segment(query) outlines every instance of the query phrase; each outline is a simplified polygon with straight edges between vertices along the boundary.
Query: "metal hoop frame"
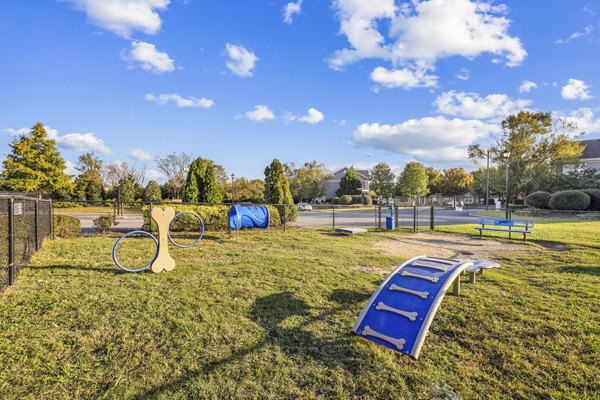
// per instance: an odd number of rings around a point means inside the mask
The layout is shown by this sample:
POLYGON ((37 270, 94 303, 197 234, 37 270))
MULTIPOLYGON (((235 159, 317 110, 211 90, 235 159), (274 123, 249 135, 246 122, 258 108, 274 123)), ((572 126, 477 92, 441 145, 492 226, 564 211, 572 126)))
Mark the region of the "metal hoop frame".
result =
POLYGON ((148 232, 140 230, 135 230, 137 231, 132 231, 125 234, 118 239, 113 248, 112 254, 113 260, 118 267, 123 270, 127 272, 139 272, 143 271, 152 265, 152 264, 156 259, 158 255, 159 250, 159 246, 157 238, 155 236, 148 232), (156 251, 154 256, 150 262, 146 265, 140 268, 134 269, 130 269, 123 266, 117 259, 117 254, 116 256, 117 249, 123 239, 130 236, 135 234, 139 234, 147 236, 151 238, 154 242, 156 247, 156 251))
POLYGON ((174 246, 181 248, 189 248, 195 246, 202 238, 204 234, 204 230, 205 230, 203 221, 201 217, 197 214, 193 212, 187 211, 183 211, 185 212, 180 212, 176 214, 169 224, 168 239, 174 246), (182 245, 175 242, 172 238, 170 229, 173 222, 177 217, 186 214, 193 215, 199 220, 201 228, 201 232, 198 238, 192 243, 188 245, 182 245))

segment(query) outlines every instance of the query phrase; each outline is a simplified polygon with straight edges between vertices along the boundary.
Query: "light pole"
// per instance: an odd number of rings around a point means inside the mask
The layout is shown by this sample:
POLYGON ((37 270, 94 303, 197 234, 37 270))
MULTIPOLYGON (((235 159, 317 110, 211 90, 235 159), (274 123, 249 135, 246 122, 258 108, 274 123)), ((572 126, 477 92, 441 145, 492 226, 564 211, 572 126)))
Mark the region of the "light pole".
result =
POLYGON ((507 149, 503 152, 503 156, 505 160, 505 183, 506 203, 505 207, 506 209, 505 214, 505 218, 509 220, 509 191, 508 193, 509 187, 509 172, 508 168, 510 153, 507 149))
POLYGON ((234 180, 235 176, 232 172, 231 176, 232 188, 232 206, 234 203, 234 180))
POLYGON ((489 209, 489 191, 490 171, 490 152, 488 147, 486 154, 487 152, 487 168, 486 173, 487 171, 486 188, 485 197, 486 211, 490 210, 489 209))

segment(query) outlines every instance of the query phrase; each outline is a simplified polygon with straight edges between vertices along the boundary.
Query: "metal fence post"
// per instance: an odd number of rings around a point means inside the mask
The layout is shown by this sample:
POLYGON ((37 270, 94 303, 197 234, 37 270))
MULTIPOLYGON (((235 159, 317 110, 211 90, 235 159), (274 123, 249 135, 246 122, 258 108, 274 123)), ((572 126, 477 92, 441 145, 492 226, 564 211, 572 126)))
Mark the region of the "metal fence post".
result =
POLYGON ((433 203, 431 206, 430 213, 430 230, 435 230, 435 211, 433 203))
POLYGON ((416 204, 413 207, 413 232, 416 233, 418 228, 418 210, 416 204))
POLYGON ((335 232, 335 204, 332 204, 332 215, 333 229, 335 232))
POLYGON ((381 228, 382 227, 381 222, 381 204, 379 204, 378 207, 378 228, 381 228))
POLYGON ((395 212, 394 216, 395 218, 395 228, 398 229, 399 227, 399 213, 398 208, 395 201, 392 202, 395 212))
POLYGON ((39 250, 40 241, 39 234, 39 201, 37 198, 34 203, 34 222, 35 228, 34 226, 35 238, 35 251, 39 250))
POLYGON ((55 239, 54 226, 54 213, 53 202, 52 199, 49 203, 49 215, 50 233, 53 240, 55 239))
POLYGON ((14 198, 10 198, 8 205, 8 265, 9 269, 8 284, 13 286, 15 279, 15 254, 14 221, 14 198))

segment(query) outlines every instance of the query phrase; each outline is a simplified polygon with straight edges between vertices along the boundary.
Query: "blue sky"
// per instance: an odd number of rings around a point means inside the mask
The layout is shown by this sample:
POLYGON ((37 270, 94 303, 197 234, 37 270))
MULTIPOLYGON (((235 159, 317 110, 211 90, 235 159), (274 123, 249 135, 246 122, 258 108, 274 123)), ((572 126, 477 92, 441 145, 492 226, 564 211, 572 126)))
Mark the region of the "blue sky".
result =
POLYGON ((548 111, 576 122, 586 138, 600 138, 600 3, 591 1, 533 0, 479 2, 468 0, 395 1, 391 0, 216 1, 200 0, 5 0, 0 3, 0 145, 5 155, 14 136, 39 121, 48 126, 64 157, 73 163, 82 152, 94 151, 108 162, 119 160, 148 164, 149 178, 161 179, 152 159, 176 151, 212 159, 240 177, 261 178, 264 167, 274 158, 298 164, 315 159, 333 169, 350 164, 365 168, 384 160, 397 170, 413 159, 435 167, 470 166, 464 149, 471 143, 484 143, 499 130, 499 120, 521 108, 548 111))

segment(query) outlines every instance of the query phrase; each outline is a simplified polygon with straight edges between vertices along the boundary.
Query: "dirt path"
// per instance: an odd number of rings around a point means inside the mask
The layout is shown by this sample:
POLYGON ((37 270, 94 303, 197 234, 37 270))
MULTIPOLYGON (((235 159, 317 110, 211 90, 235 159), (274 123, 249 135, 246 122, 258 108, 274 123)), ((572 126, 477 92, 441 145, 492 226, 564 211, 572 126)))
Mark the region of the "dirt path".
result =
POLYGON ((392 255, 407 258, 423 255, 446 258, 469 258, 492 259, 496 257, 502 258, 502 253, 518 251, 540 251, 540 249, 529 245, 517 243, 507 243, 496 240, 483 240, 467 236, 447 234, 439 234, 420 233, 407 236, 384 240, 376 243, 375 247, 382 250, 386 253, 392 255))

